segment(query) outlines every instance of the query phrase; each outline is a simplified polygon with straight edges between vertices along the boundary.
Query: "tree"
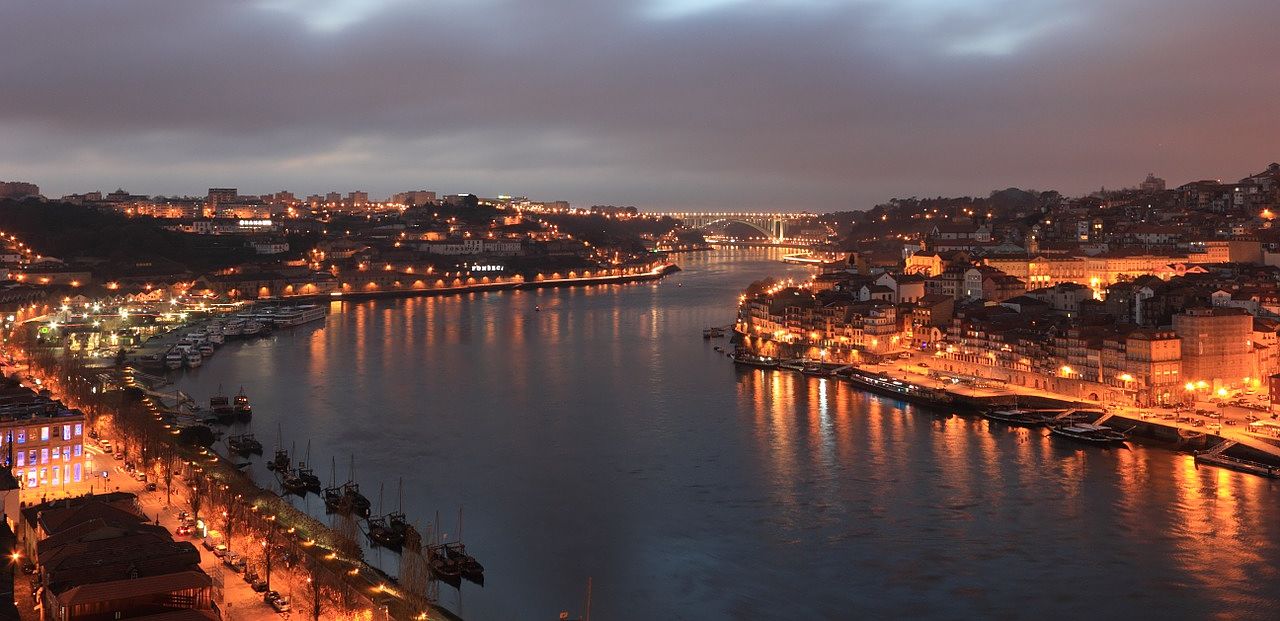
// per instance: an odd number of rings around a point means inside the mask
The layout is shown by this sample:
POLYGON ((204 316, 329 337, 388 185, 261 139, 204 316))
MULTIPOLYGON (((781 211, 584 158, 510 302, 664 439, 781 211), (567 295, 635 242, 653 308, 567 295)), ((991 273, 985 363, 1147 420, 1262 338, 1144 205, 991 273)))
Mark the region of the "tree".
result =
POLYGON ((192 472, 193 481, 188 496, 188 504, 191 509, 193 519, 199 519, 199 513, 203 503, 203 491, 202 476, 198 473, 192 472))

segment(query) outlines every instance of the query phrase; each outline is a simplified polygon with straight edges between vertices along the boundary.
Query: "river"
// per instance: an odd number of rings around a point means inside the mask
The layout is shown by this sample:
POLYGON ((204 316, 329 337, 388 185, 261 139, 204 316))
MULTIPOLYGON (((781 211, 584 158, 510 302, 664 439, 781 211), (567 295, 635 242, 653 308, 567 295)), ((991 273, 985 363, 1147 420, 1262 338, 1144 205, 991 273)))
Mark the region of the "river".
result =
MULTIPOLYGON (((806 277, 809 268, 780 264, 777 250, 727 249, 675 257, 685 271, 659 282, 390 300, 333 303, 327 321, 258 340, 228 344, 202 367, 176 375, 177 386, 203 401, 221 385, 230 395, 243 386, 254 401, 253 430, 270 451, 279 425, 286 445, 309 446, 319 475, 328 483, 332 459, 344 481, 350 454, 356 455, 357 479, 378 510, 379 485, 387 511, 397 507, 397 481, 404 479, 404 509, 421 530, 440 513, 444 533, 457 537, 459 507, 464 507, 464 540, 486 568, 486 586, 441 587, 442 603, 469 619, 555 619, 561 609, 581 614, 589 577, 593 581, 591 613, 597 619, 1000 618, 1273 618, 1280 604, 1280 485, 1258 477, 1196 466, 1189 456, 1148 448, 1105 450, 1072 446, 1036 430, 1012 429, 979 419, 947 416, 854 390, 846 384, 782 371, 739 370, 700 337, 703 327, 729 324, 742 287, 764 275, 806 277)), ((369 559, 395 573, 396 555, 374 550, 369 559)), ((313 496, 299 503, 322 517, 323 505, 313 496)), ((258 463, 257 480, 273 480, 258 463)))

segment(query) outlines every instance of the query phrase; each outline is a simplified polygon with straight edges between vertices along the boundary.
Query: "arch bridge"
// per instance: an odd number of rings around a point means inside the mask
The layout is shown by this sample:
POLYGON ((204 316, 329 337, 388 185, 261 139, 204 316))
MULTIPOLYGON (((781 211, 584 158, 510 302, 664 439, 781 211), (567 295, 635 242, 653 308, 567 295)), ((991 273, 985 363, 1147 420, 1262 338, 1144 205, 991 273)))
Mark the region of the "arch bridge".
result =
POLYGON ((652 213, 647 215, 670 217, 679 220, 690 228, 704 229, 715 225, 735 223, 749 226, 775 242, 785 240, 787 224, 814 219, 817 214, 801 212, 668 212, 666 213, 652 213))

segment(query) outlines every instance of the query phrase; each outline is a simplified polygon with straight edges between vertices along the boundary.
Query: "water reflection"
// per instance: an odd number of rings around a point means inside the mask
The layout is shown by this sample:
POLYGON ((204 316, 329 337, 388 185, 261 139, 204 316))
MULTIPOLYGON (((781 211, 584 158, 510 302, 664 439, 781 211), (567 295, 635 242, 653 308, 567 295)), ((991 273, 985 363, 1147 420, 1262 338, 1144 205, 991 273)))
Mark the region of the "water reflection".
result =
MULTIPOLYGON (((661 283, 339 303, 325 324, 223 349, 203 367, 180 376, 178 387, 203 399, 219 385, 246 385, 256 405, 251 429, 269 444, 279 423, 287 443, 311 444, 316 463, 357 456, 360 482, 369 490, 405 478, 405 510, 422 527, 440 510, 446 532, 456 532, 456 507, 465 504, 468 545, 487 566, 487 587, 442 590, 446 605, 463 606, 467 618, 548 618, 579 603, 588 576, 595 581, 593 614, 610 619, 693 618, 1048 618, 1264 618, 1280 601, 1280 500, 1273 482, 1196 466, 1188 457, 1153 449, 1101 451, 1062 443, 1035 429, 1012 428, 969 417, 948 416, 860 392, 841 382, 779 371, 738 370, 699 336, 703 327, 729 324, 740 287, 764 275, 807 272, 775 262, 778 252, 736 249, 680 257, 685 271, 661 283)), ((378 554, 389 571, 396 572, 394 555, 378 554)), ((259 481, 274 476, 255 465, 259 481)))

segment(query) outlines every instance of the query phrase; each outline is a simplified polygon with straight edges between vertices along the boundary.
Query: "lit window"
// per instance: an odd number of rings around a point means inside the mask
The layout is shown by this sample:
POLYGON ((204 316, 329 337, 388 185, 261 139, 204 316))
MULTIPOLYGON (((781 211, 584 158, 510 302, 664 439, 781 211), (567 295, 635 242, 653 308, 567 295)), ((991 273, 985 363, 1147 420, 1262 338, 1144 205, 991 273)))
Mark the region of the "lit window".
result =
POLYGON ((78 423, 74 425, 74 434, 77 438, 78 437, 82 435, 82 424, 78 423))
POLYGON ((26 443, 26 429, 19 429, 17 433, 17 443, 26 443))
POLYGON ((47 442, 49 439, 49 428, 50 427, 46 426, 41 428, 40 434, 40 438, 42 442, 47 442))

